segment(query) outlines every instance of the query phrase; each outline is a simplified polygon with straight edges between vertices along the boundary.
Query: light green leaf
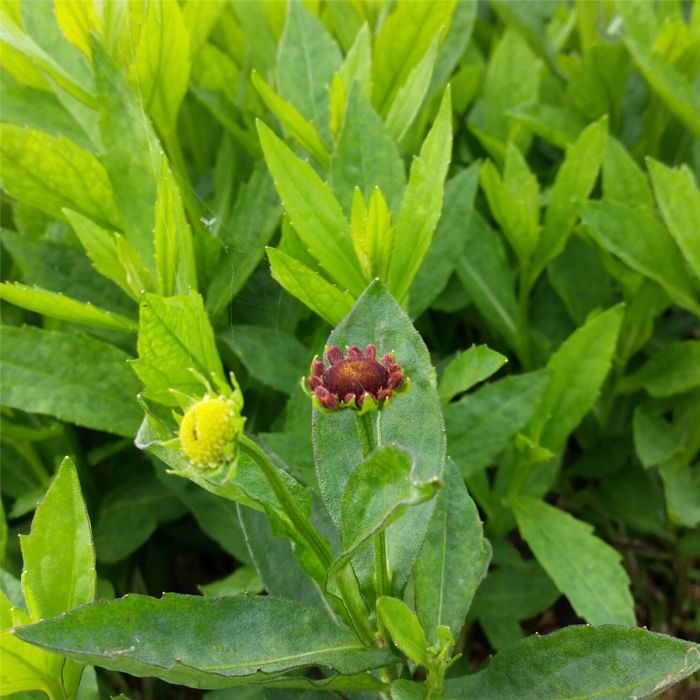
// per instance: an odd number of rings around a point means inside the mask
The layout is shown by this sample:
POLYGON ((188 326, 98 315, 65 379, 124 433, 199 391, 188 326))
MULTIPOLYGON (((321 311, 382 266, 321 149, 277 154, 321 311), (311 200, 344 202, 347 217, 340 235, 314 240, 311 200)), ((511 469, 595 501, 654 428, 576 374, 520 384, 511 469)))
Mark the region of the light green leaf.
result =
POLYGON ((176 294, 186 294, 197 290, 197 276, 192 233, 184 211, 183 204, 178 186, 163 155, 160 168, 161 176, 155 210, 154 242, 156 270, 160 293, 165 296, 176 294))
POLYGON ((582 218, 591 235, 600 247, 611 252, 631 268, 657 282, 678 305, 700 316, 700 302, 696 285, 689 274, 683 257, 663 226, 649 213, 635 204, 626 205, 607 201, 586 203, 582 210, 582 218))
POLYGON ((468 477, 489 464, 509 445, 516 434, 530 419, 548 385, 548 374, 541 372, 510 376, 483 387, 446 407, 445 416, 448 439, 449 453, 459 467, 464 477, 468 477))
POLYGON ((126 436, 133 437, 140 423, 140 411, 135 400, 140 386, 126 364, 130 356, 113 346, 79 333, 65 333, 30 327, 16 328, 2 327, 2 343, 0 403, 20 410, 50 415, 82 426, 126 436))
POLYGON ((429 664, 428 642, 417 616, 403 601, 392 597, 384 596, 377 599, 377 612, 395 644, 407 657, 416 663, 425 667, 429 664))
POLYGON ((667 63, 633 38, 628 37, 623 41, 638 68, 654 92, 656 92, 670 110, 696 138, 700 138, 700 97, 695 87, 680 73, 671 65, 667 63))
POLYGON ((520 532, 540 563, 563 594, 567 597, 577 614, 592 624, 635 624, 634 602, 629 590, 629 577, 620 562, 622 557, 616 550, 593 534, 593 527, 561 510, 536 499, 521 496, 514 505, 514 512, 520 532))
POLYGON ((648 178, 629 152, 617 139, 609 135, 606 142, 602 173, 602 187, 605 200, 628 205, 633 204, 637 207, 643 207, 650 211, 654 210, 654 198, 648 178))
POLYGON ((138 325, 135 321, 119 314, 102 309, 91 304, 81 302, 61 294, 17 283, 0 283, 0 298, 8 302, 28 310, 65 321, 118 331, 127 332, 134 332, 138 329, 138 325))
POLYGON ((437 35, 425 54, 408 75, 405 82, 398 91, 387 114, 385 122, 387 131, 396 143, 400 142, 407 133, 420 109, 429 87, 436 61, 439 39, 437 35))
POLYGON ((290 2, 287 8, 287 16, 283 33, 278 46, 277 59, 278 88, 281 96, 295 106, 306 119, 310 121, 323 138, 329 138, 329 120, 328 91, 334 74, 341 65, 342 57, 340 50, 335 41, 326 31, 322 24, 299 2, 290 2))
POLYGON ((486 573, 491 556, 491 551, 488 541, 484 537, 478 510, 469 495, 459 471, 453 462, 448 461, 445 477, 445 485, 438 497, 438 503, 414 570, 416 608, 420 621, 431 644, 436 644, 438 640, 436 629, 440 625, 448 626, 454 638, 458 638, 476 590, 486 573))
POLYGON ((372 75, 371 71, 372 65, 370 30, 366 21, 357 32, 341 66, 337 71, 347 92, 351 91, 353 83, 357 82, 361 88, 363 95, 370 100, 372 89, 372 75))
POLYGON ((536 135, 563 149, 567 149, 579 136, 585 125, 584 121, 571 110, 553 106, 545 103, 535 102, 511 109, 506 112, 507 115, 528 128, 536 135))
POLYGON ((375 38, 373 54, 373 102, 381 116, 386 117, 397 97, 398 92, 405 84, 410 74, 426 53, 440 31, 447 31, 456 4, 454 0, 449 0, 437 4, 426 2, 410 2, 398 4, 382 25, 375 38))
POLYGON ((438 392, 442 402, 446 403, 459 394, 465 392, 476 384, 482 382, 498 370, 508 361, 506 357, 492 350, 486 345, 471 346, 468 350, 458 353, 445 368, 439 381, 438 392))
MULTIPOLYGON (((315 666, 324 666, 342 674, 354 674, 391 663, 396 658, 386 651, 364 647, 350 630, 336 625, 319 611, 285 599, 270 597, 206 597, 165 594, 161 600, 133 594, 117 600, 100 601, 74 611, 65 616, 18 629, 17 634, 23 639, 88 663, 138 676, 154 676, 171 683, 211 689, 229 687, 241 682, 276 681, 272 674, 315 666)), ((278 678, 277 685, 292 687, 313 687, 313 683, 301 677, 278 678)))
POLYGON ((653 397, 666 397, 688 391, 700 385, 700 341, 689 340, 669 343, 662 347, 660 351, 655 354, 640 368, 624 379, 620 387, 621 391, 626 393, 636 391, 643 388, 653 397))
POLYGON ((328 170, 330 163, 330 154, 327 147, 321 139, 314 125, 306 119, 293 104, 279 97, 257 73, 253 73, 251 79, 253 84, 267 106, 293 137, 321 166, 324 170, 328 170))
POLYGON ((649 158, 647 164, 660 210, 668 229, 696 277, 700 280, 700 238, 697 234, 697 223, 700 219, 700 193, 690 169, 684 165, 677 169, 672 169, 657 161, 649 158))
POLYGON ((21 536, 20 540, 24 564, 22 576, 22 589, 29 613, 34 620, 55 616, 94 600, 96 578, 95 571, 95 557, 88 515, 82 496, 76 468, 72 461, 66 457, 60 465, 56 476, 44 498, 37 507, 29 534, 21 536))
POLYGON ((347 292, 340 289, 325 279, 318 273, 310 269, 292 257, 279 250, 267 248, 267 253, 270 263, 272 277, 285 289, 331 325, 334 326, 340 322, 353 306, 353 297, 347 292))
POLYGON ((219 596, 224 595, 228 596, 237 595, 254 595, 264 591, 263 586, 255 569, 251 566, 241 566, 228 576, 220 580, 198 586, 199 590, 206 596, 219 596))
POLYGON ((544 227, 536 248, 531 279, 535 280, 548 263, 563 251, 568 237, 577 219, 580 205, 590 194, 597 179, 604 153, 607 136, 607 118, 604 117, 585 129, 574 143, 567 150, 565 158, 557 174, 549 196, 549 202, 544 220, 544 227))
POLYGON ((399 446, 387 445, 376 450, 350 475, 340 502, 340 527, 343 552, 333 565, 337 569, 348 562, 352 556, 360 547, 402 515, 408 508, 425 502, 434 497, 441 485, 440 477, 436 475, 424 481, 417 480, 415 466, 411 454, 399 446))
POLYGON ((405 184, 404 166, 397 148, 388 133, 385 125, 369 103, 359 84, 355 83, 349 92, 345 116, 331 164, 331 183, 335 193, 346 212, 350 212, 355 188, 359 187, 366 201, 375 187, 379 187, 387 201, 392 212, 398 212, 405 184))
POLYGON ((140 28, 139 40, 130 72, 130 79, 140 97, 146 112, 152 116, 160 132, 167 135, 175 130, 179 108, 188 86, 191 65, 190 50, 190 35, 182 12, 178 3, 165 0, 154 0, 145 5, 145 17, 140 28), (177 51, 172 51, 170 47, 177 47, 177 51))
POLYGON ((461 171, 446 183, 443 210, 429 249, 419 269, 412 286, 409 301, 409 312, 412 318, 416 318, 429 307, 448 283, 466 242, 465 234, 472 225, 471 218, 474 212, 474 199, 478 185, 479 163, 475 164, 461 171))
POLYGON ((58 218, 63 218, 63 207, 73 209, 109 227, 118 227, 119 220, 110 183, 104 168, 93 154, 79 147, 64 137, 54 137, 39 131, 3 123, 0 127, 0 153, 2 168, 2 186, 8 194, 20 201, 58 218))
POLYGON ((433 234, 441 214, 445 179, 451 154, 452 136, 450 87, 445 91, 437 117, 422 146, 420 153, 413 161, 396 225, 395 240, 388 277, 388 287, 401 303, 405 303, 411 284, 430 246, 433 234))
POLYGON ((276 188, 293 227, 311 253, 343 289, 347 289, 354 295, 359 295, 365 284, 350 238, 349 225, 338 202, 330 191, 328 185, 322 182, 309 163, 302 161, 266 126, 259 121, 258 130, 262 148, 276 188))
POLYGON ((77 2, 73 0, 55 0, 54 9, 56 20, 67 40, 80 49, 85 56, 90 60, 91 54, 88 37, 91 31, 101 32, 101 23, 92 0, 88 0, 84 2, 77 2))
POLYGON ((127 241, 138 251, 143 265, 147 270, 155 272, 153 231, 155 222, 155 206, 160 175, 161 149, 149 121, 120 69, 116 67, 99 42, 93 40, 92 46, 100 121, 100 132, 105 150, 103 161, 109 175, 127 241))
POLYGON ((194 293, 166 298, 151 294, 144 294, 141 299, 138 350, 139 359, 132 362, 132 367, 145 386, 144 396, 169 406, 179 405, 171 389, 196 397, 206 393, 206 387, 189 369, 193 369, 203 377, 216 384, 226 381, 216 346, 213 332, 200 296, 194 293))
MULTIPOLYGON (((389 407, 379 413, 380 445, 397 444, 413 453, 416 466, 415 480, 424 481, 443 474, 445 447, 442 414, 436 389, 435 374, 427 349, 405 313, 382 283, 375 282, 370 285, 349 314, 330 336, 326 344, 339 346, 375 344, 379 355, 392 350, 411 383, 411 389, 407 394, 396 397, 389 407)), ((341 411, 331 414, 314 414, 312 429, 316 472, 322 497, 328 512, 339 528, 341 501, 351 475, 364 460, 353 411, 341 411)), ((393 590, 399 592, 405 585, 427 529, 434 507, 433 501, 412 508, 404 514, 401 520, 387 529, 388 558, 394 573, 393 590)), ((372 573, 367 569, 360 574, 369 578, 372 573)))
POLYGON ((551 378, 547 388, 528 426, 528 432, 540 445, 554 451, 562 447, 569 434, 574 430, 596 401, 612 363, 624 312, 623 305, 618 305, 595 316, 571 334, 550 358, 547 365, 551 378))

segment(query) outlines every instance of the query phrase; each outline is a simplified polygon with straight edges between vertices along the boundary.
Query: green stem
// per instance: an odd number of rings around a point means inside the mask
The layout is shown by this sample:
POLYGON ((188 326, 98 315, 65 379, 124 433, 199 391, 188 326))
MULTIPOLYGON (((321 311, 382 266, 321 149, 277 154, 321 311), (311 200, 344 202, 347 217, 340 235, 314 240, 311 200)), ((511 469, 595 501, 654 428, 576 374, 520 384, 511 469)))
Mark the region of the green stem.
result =
MULTIPOLYGON (((333 556, 329 546, 310 521, 298 508, 286 486, 278 474, 278 470, 261 447, 247 436, 241 435, 238 443, 241 451, 253 459, 260 468, 276 496, 282 508, 296 530, 313 551, 324 569, 328 570, 333 562, 333 556)), ((369 646, 376 646, 376 640, 368 619, 368 611, 353 572, 347 566, 336 575, 336 582, 351 623, 362 641, 369 646)))

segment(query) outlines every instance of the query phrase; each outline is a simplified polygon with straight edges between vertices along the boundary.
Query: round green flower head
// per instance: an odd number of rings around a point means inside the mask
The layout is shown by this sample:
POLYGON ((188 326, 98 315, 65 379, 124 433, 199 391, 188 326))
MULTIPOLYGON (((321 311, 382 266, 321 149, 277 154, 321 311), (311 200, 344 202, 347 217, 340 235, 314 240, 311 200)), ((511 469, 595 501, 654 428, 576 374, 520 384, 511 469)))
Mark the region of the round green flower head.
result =
POLYGON ((180 423, 179 438, 183 452, 193 465, 202 468, 216 468, 235 459, 237 455, 237 438, 242 433, 245 420, 240 414, 240 406, 238 402, 223 396, 213 396, 208 394, 187 409, 180 423))

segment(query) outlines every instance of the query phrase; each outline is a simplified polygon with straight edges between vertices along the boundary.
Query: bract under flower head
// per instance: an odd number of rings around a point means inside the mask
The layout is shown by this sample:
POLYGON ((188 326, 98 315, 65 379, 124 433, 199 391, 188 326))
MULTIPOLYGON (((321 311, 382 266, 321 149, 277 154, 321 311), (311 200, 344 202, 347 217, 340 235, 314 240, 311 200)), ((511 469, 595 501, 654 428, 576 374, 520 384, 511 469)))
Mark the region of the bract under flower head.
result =
POLYGON ((368 344, 363 352, 357 345, 348 346, 346 356, 336 345, 326 348, 327 367, 317 356, 312 363, 311 372, 305 383, 305 387, 312 396, 315 406, 318 410, 333 411, 345 408, 358 409, 361 413, 386 406, 393 395, 408 388, 408 382, 401 367, 396 361, 393 353, 386 353, 380 360, 376 359, 377 352, 374 344, 368 344))
POLYGON ((237 438, 242 433, 245 420, 240 414, 240 403, 221 395, 215 396, 208 394, 187 409, 181 421, 179 431, 179 439, 182 450, 191 463, 196 467, 213 469, 234 461, 237 456, 237 438))

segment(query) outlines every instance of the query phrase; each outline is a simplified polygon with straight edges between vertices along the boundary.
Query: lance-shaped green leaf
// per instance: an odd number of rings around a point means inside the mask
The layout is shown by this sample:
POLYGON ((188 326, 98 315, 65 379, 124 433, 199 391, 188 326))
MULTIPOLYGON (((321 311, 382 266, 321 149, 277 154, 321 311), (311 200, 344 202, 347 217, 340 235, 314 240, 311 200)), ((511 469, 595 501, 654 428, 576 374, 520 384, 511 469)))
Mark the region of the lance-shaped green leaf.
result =
POLYGON ((112 345, 83 334, 49 331, 32 327, 14 328, 2 326, 2 356, 0 360, 0 403, 24 411, 51 415, 74 424, 130 437, 134 435, 140 420, 140 413, 136 399, 140 386, 127 364, 130 356, 112 345))
POLYGON ((416 610, 431 645, 438 643, 437 630, 438 625, 448 626, 454 638, 458 638, 476 590, 486 573, 491 556, 491 551, 488 541, 484 539, 482 526, 476 506, 470 497, 459 471, 453 462, 448 461, 444 487, 438 496, 439 500, 414 570, 416 610))
POLYGON ((672 113, 694 134, 696 138, 700 138, 700 97, 695 87, 680 73, 673 67, 654 54, 639 42, 629 37, 624 40, 626 46, 638 68, 651 87, 653 91, 657 93, 672 113))
POLYGON ((449 402, 455 396, 466 391, 476 384, 482 382, 498 370, 508 361, 506 357, 484 345, 477 345, 457 354, 445 368, 440 379, 438 390, 440 398, 443 403, 449 402))
POLYGON ((345 116, 331 164, 331 183, 334 191, 346 212, 350 212, 355 188, 359 187, 366 201, 375 187, 379 187, 394 215, 398 212, 405 184, 404 166, 397 148, 384 123, 369 103, 359 83, 354 83, 349 89, 345 116))
POLYGON ((75 466, 69 458, 65 458, 61 464, 54 480, 42 501, 38 505, 33 519, 30 533, 20 537, 24 566, 22 576, 22 588, 30 616, 36 620, 57 615, 93 600, 95 592, 95 556, 87 511, 82 496, 75 466))
POLYGON ((452 135, 452 111, 449 85, 443 97, 438 114, 421 148, 420 154, 413 161, 401 206, 396 226, 394 247, 388 277, 388 286, 399 301, 404 303, 412 282, 430 246, 433 234, 441 214, 445 179, 451 155, 452 135))
POLYGON ((532 280, 536 279, 547 263, 561 253, 577 219, 580 205, 590 194, 597 179, 605 150, 607 134, 607 118, 605 117, 585 129, 574 143, 568 147, 565 158, 557 174, 551 190, 542 233, 537 245, 533 267, 532 280))
POLYGON ((633 203, 636 208, 642 207, 653 212, 654 208, 654 196, 646 173, 642 170, 628 150, 610 134, 607 139, 602 169, 602 187, 604 200, 627 204, 633 203))
POLYGON ((528 433, 543 446, 554 451, 560 448, 568 436, 577 426, 596 401, 611 366, 625 309, 619 304, 592 318, 569 337, 550 358, 547 364, 551 380, 529 423, 528 433))
POLYGON ((160 293, 165 296, 178 293, 183 294, 197 290, 197 276, 192 233, 186 217, 180 192, 174 177, 163 155, 160 169, 161 175, 155 212, 154 244, 156 269, 160 293))
POLYGON ((89 303, 84 303, 58 293, 17 283, 0 283, 0 299, 16 305, 27 310, 65 321, 118 331, 127 332, 135 332, 138 328, 138 323, 120 314, 102 309, 89 303))
POLYGON ((330 276, 340 285, 355 295, 361 292, 365 284, 351 241, 349 226, 341 207, 326 183, 322 182, 309 163, 301 160, 263 123, 258 122, 258 132, 265 157, 279 195, 293 227, 308 249, 330 276))
POLYGON ((634 602, 629 590, 629 578, 621 563, 621 556, 616 550, 593 534, 593 527, 561 510, 542 501, 527 497, 520 497, 513 507, 520 532, 540 563, 560 590, 569 600, 576 613, 592 624, 635 624, 634 602))
POLYGON ((700 280, 700 238, 697 234, 697 223, 700 219, 700 192, 690 169, 685 164, 676 170, 652 159, 648 159, 647 164, 660 210, 670 232, 696 277, 700 280))
POLYGON ((330 154, 327 147, 321 139, 314 125, 308 121, 304 117, 294 105, 280 97, 255 71, 251 77, 252 83, 270 110, 304 149, 317 160, 321 167, 327 170, 330 164, 330 154))
POLYGON ((591 235, 602 248, 612 253, 633 269, 658 283, 678 305, 700 316, 700 304, 697 285, 689 273, 681 253, 665 229, 650 212, 633 205, 606 201, 596 201, 585 204, 582 210, 582 218, 591 235))
POLYGON ((468 477, 491 463, 510 444, 517 432, 523 428, 530 419, 547 387, 549 378, 546 372, 537 372, 510 376, 485 386, 446 407, 445 417, 450 455, 460 468, 463 476, 468 477))
POLYGON ((498 654, 483 671, 466 677, 447 680, 443 697, 449 700, 500 700, 509 697, 525 700, 564 700, 576 697, 640 698, 654 696, 694 673, 700 666, 700 647, 696 644, 639 628, 572 626, 545 636, 534 635, 514 644, 498 654))
POLYGON ((347 563, 358 549, 403 514, 408 508, 429 500, 434 497, 441 485, 439 476, 423 481, 416 480, 415 467, 411 454, 397 445, 386 445, 375 452, 350 475, 340 504, 342 553, 334 566, 338 568, 347 563))
POLYGON ((317 272, 311 269, 283 251, 272 248, 267 248, 267 253, 270 264, 272 277, 285 289, 331 325, 339 323, 350 310, 353 304, 353 296, 346 291, 343 291, 328 281, 317 272))
MULTIPOLYGON (((436 388, 435 375, 427 349, 405 313, 387 289, 379 281, 370 285, 346 318, 329 337, 327 344, 341 346, 375 344, 379 354, 392 351, 411 383, 410 391, 395 398, 389 407, 376 414, 381 445, 395 443, 412 452, 416 466, 416 480, 423 481, 442 476, 445 462, 445 445, 442 414, 436 388)), ((315 413, 313 419, 314 460, 321 493, 327 510, 340 530, 341 524, 340 514, 342 498, 351 475, 364 460, 353 411, 346 410, 328 414, 315 413)), ((410 508, 397 524, 390 526, 386 532, 388 557, 396 590, 401 589, 409 576, 412 564, 420 549, 434 506, 434 501, 410 508)), ((365 570, 362 575, 371 578, 371 571, 365 570)))
POLYGON ((178 404, 171 389, 193 396, 201 396, 207 391, 201 381, 192 373, 191 368, 208 380, 226 382, 223 369, 216 346, 213 332, 200 296, 194 293, 165 298, 152 294, 144 294, 141 301, 138 346, 139 359, 132 362, 132 367, 145 386, 145 396, 161 403, 174 406, 178 404))
POLYGON ((64 137, 54 137, 40 131, 4 123, 0 129, 0 154, 2 166, 2 188, 14 198, 58 218, 63 218, 63 207, 71 208, 107 226, 118 227, 119 215, 116 209, 111 185, 104 167, 92 153, 79 147, 64 137))
POLYGON ((60 617, 16 629, 16 634, 24 640, 88 663, 138 676, 154 676, 166 681, 198 688, 219 688, 233 686, 236 680, 248 682, 274 680, 274 674, 320 665, 342 674, 354 674, 391 663, 396 660, 389 651, 364 647, 349 629, 336 625, 320 611, 285 599, 270 597, 206 597, 166 594, 160 599, 137 595, 102 601, 80 608, 60 617))
POLYGON ((377 612, 388 631, 395 645, 410 659, 416 663, 425 667, 430 663, 429 658, 428 643, 425 633, 417 616, 402 600, 382 595, 377 601, 377 612))

